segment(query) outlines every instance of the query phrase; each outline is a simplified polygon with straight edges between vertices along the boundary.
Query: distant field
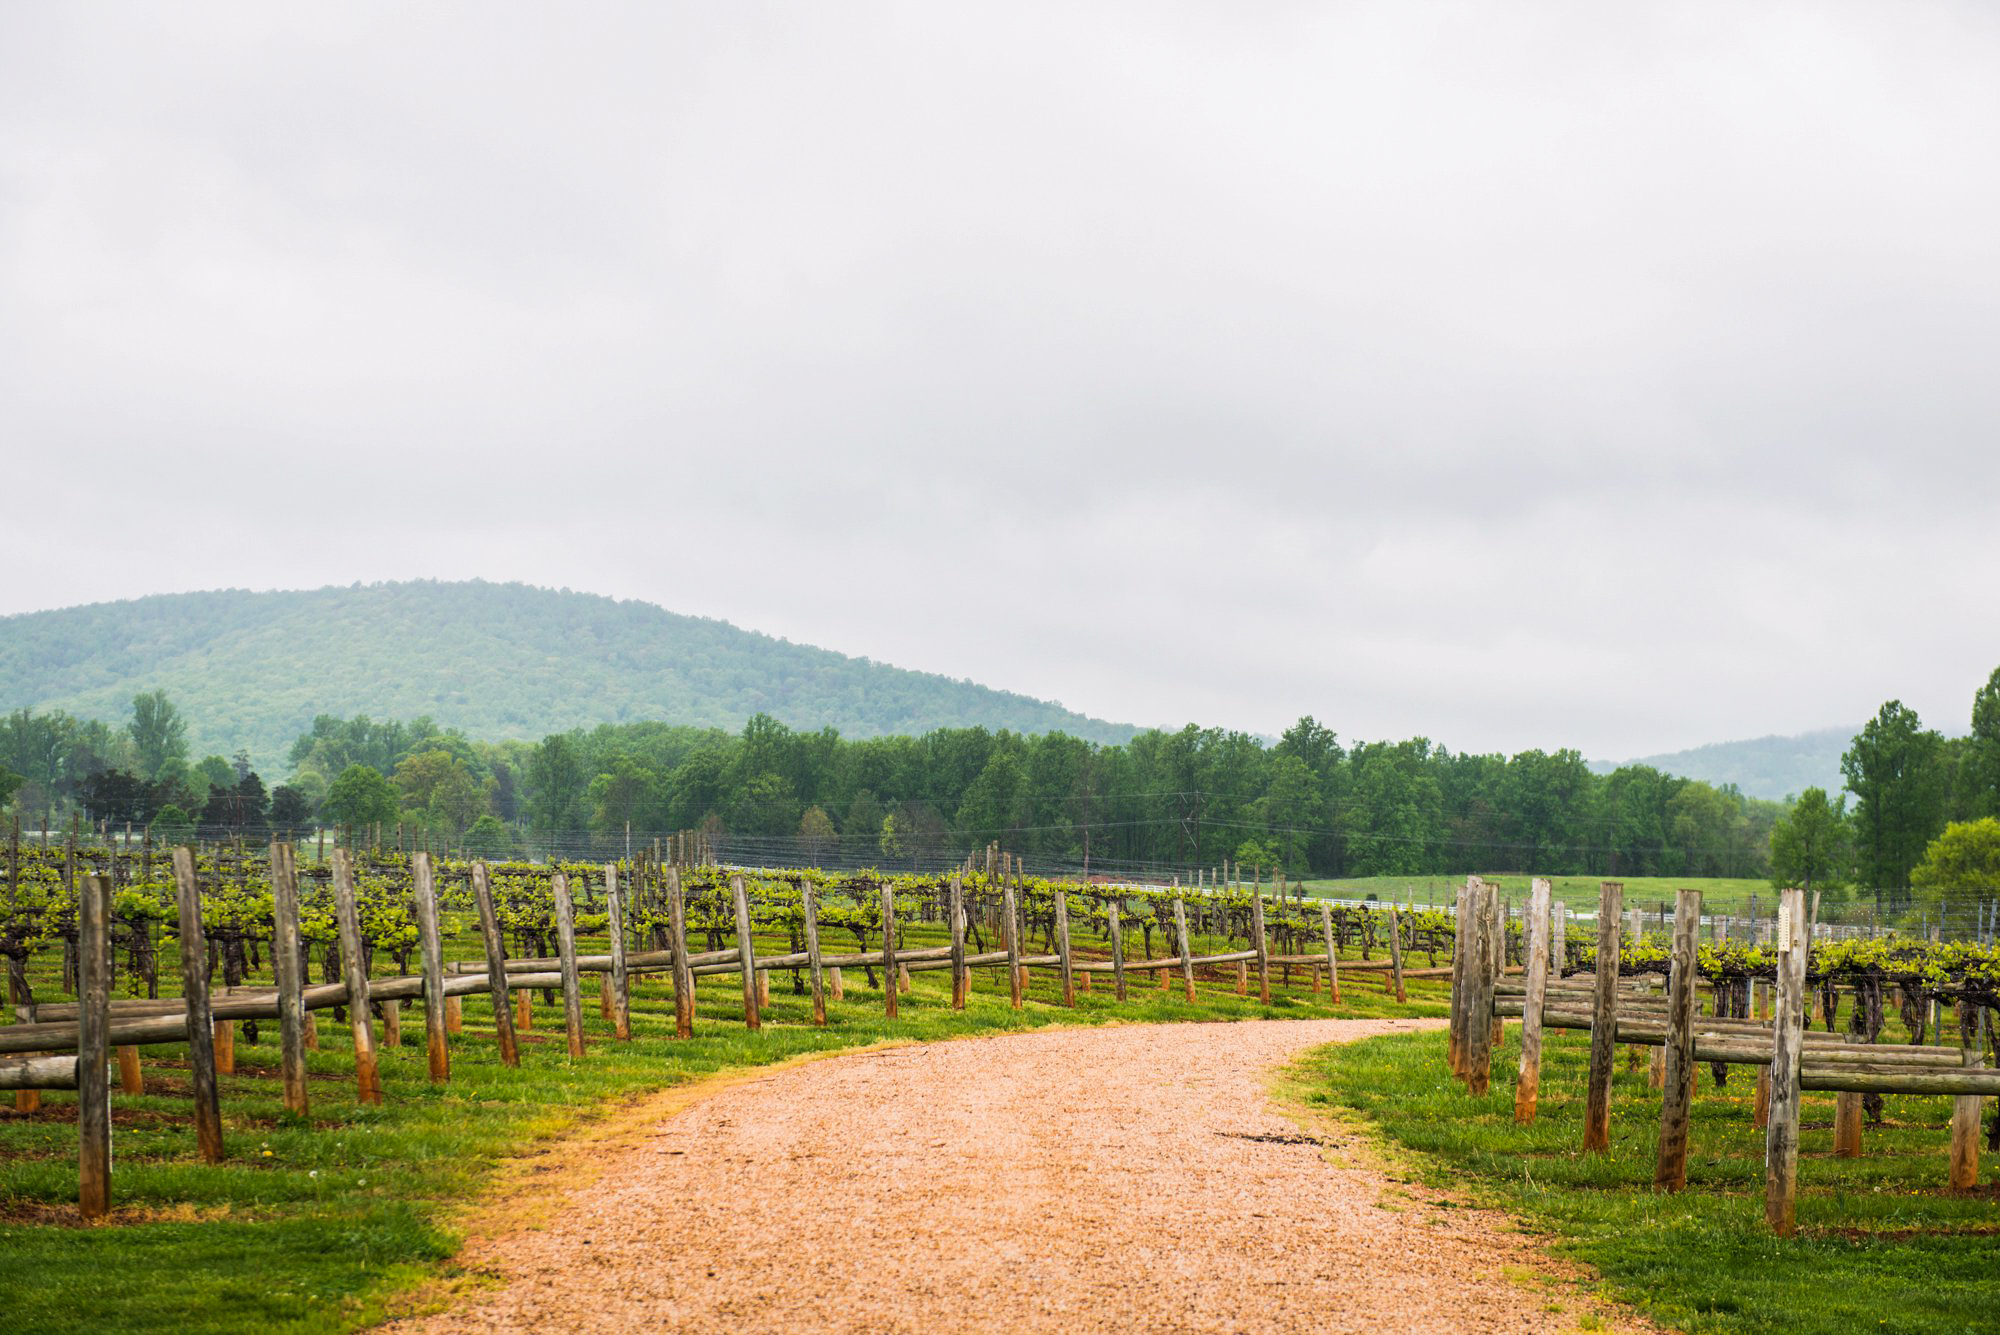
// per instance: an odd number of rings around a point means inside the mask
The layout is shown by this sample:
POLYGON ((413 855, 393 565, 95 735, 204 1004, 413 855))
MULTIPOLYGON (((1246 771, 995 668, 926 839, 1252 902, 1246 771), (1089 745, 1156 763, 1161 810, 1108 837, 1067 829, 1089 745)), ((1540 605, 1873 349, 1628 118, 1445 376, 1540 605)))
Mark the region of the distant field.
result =
MULTIPOLYGON (((1604 879, 1622 880, 1625 905, 1655 912, 1664 904, 1670 914, 1676 891, 1685 888, 1701 891, 1705 911, 1745 912, 1753 896, 1761 912, 1773 912, 1776 896, 1768 881, 1754 878, 1552 877, 1553 897, 1566 903, 1572 911, 1595 908, 1604 879)), ((1308 894, 1319 897, 1364 898, 1371 894, 1383 902, 1449 905, 1464 876, 1449 877, 1383 877, 1306 881, 1308 894)), ((1501 886, 1505 894, 1525 897, 1529 890, 1530 876, 1510 874, 1483 877, 1501 886)))

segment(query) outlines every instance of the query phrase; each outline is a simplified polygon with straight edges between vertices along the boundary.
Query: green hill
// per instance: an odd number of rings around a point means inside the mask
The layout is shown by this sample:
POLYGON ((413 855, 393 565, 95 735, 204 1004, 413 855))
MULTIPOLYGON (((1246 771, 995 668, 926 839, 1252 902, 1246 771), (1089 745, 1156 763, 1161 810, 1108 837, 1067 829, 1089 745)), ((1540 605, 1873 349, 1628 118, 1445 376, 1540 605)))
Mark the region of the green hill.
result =
POLYGON ((321 713, 407 719, 424 715, 483 739, 535 738, 571 727, 652 719, 733 729, 761 711, 797 728, 833 727, 849 737, 922 732, 939 726, 983 726, 1036 733, 1060 730, 1098 741, 1123 742, 1136 729, 1084 717, 1046 702, 932 674, 908 671, 668 611, 648 603, 511 584, 420 581, 293 592, 223 591, 168 595, 0 618, 0 708, 53 709, 122 723, 136 692, 164 688, 188 718, 195 755, 247 749, 266 773, 279 772, 289 744, 321 713))
MULTIPOLYGON (((1792 736, 1769 736, 1753 739, 1709 744, 1680 752, 1644 757, 1629 763, 1649 765, 1666 772, 1719 785, 1733 783, 1747 796, 1779 800, 1796 795, 1808 787, 1819 786, 1832 795, 1840 792, 1844 784, 1839 761, 1859 730, 1859 726, 1826 728, 1792 736)), ((1592 768, 1606 774, 1617 766, 1595 761, 1592 768)))

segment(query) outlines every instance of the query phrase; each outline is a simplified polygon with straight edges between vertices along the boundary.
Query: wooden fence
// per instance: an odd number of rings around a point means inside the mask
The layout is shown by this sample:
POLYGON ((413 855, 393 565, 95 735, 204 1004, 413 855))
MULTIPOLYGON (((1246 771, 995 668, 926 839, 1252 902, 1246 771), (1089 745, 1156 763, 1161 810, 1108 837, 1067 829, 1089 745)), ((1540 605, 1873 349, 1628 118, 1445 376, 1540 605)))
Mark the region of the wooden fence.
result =
POLYGON ((1636 980, 1622 980, 1614 962, 1620 958, 1622 884, 1604 882, 1597 919, 1598 943, 1592 973, 1561 976, 1563 950, 1550 945, 1564 923, 1561 905, 1551 905, 1548 881, 1534 881, 1525 921, 1524 962, 1519 983, 1507 981, 1498 893, 1474 876, 1459 893, 1460 950, 1454 965, 1447 1061, 1475 1096, 1489 1089, 1493 1051, 1508 1017, 1523 1019, 1514 1116, 1525 1125, 1536 1116, 1543 1035, 1550 1028, 1588 1031, 1591 1035, 1583 1139, 1585 1152, 1603 1152, 1609 1145, 1610 1092, 1617 1044, 1642 1045, 1654 1051, 1653 1083, 1662 1093, 1655 1185, 1669 1192, 1685 1187, 1694 1074, 1698 1062, 1756 1066, 1760 1072, 1754 1114, 1766 1131, 1766 1220, 1780 1236, 1795 1232, 1800 1101, 1804 1091, 1836 1091, 1836 1153, 1859 1154, 1861 1096, 1884 1093, 1946 1095, 1954 1097, 1947 1181, 1956 1190, 1976 1185, 1981 1100, 2000 1093, 2000 1070, 1986 1068, 1987 1008, 1961 1000, 1959 1044, 1949 1047, 1851 1042, 1806 1028, 1809 933, 1803 892, 1783 890, 1776 925, 1777 964, 1772 1011, 1759 1000, 1759 1020, 1699 1015, 1695 987, 1700 894, 1680 891, 1673 924, 1671 962, 1664 996, 1636 980))

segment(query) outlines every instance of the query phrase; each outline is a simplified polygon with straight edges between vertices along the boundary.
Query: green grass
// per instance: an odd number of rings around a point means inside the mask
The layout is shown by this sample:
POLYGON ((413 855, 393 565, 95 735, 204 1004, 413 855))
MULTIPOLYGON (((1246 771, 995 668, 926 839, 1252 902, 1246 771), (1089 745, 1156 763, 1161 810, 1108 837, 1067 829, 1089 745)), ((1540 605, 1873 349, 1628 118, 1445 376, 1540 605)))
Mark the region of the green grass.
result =
POLYGON ((1731 1066, 1726 1088, 1714 1089, 1706 1065, 1699 1071, 1686 1192, 1669 1196, 1652 1190, 1660 1100, 1620 1054, 1614 1089, 1611 1153, 1586 1157, 1579 1152, 1588 1036, 1555 1033, 1546 1045, 1538 1121, 1518 1128, 1512 1117, 1518 1026, 1510 1024, 1489 1095, 1474 1101, 1445 1069, 1443 1033, 1397 1036, 1316 1053, 1307 1065, 1308 1101, 1357 1115, 1403 1151, 1422 1180, 1510 1210, 1601 1273, 1607 1291, 1668 1325, 1692 1332, 1852 1335, 1859 1330, 1931 1335, 2000 1330, 2000 1209, 1991 1185, 1974 1197, 1944 1192, 1950 1100, 1892 1096, 1885 1127, 1867 1129, 1860 1160, 1831 1158, 1832 1095, 1806 1096, 1796 1239, 1777 1240, 1763 1226, 1763 1133, 1751 1127, 1752 1070, 1731 1066))
MULTIPOLYGON (((1753 897, 1763 915, 1772 913, 1777 894, 1766 879, 1748 878, 1595 877, 1551 877, 1552 898, 1566 903, 1572 912, 1595 912, 1604 880, 1619 880, 1624 886, 1624 905, 1654 914, 1663 904, 1670 920, 1677 890, 1685 888, 1702 891, 1704 911, 1737 913, 1746 911, 1753 897)), ((1307 881, 1307 893, 1320 897, 1361 898, 1373 893, 1380 901, 1448 907, 1465 878, 1461 876, 1381 877, 1307 881)), ((1516 899, 1527 896, 1532 878, 1524 873, 1482 876, 1516 899)))
MULTIPOLYGON (((1350 982, 1338 1011, 1312 996, 1303 972, 1268 1005, 1235 996, 1232 982, 1203 982, 1195 1005, 1135 980, 1130 1001, 1117 1004, 1105 978, 1071 1010, 1062 1007, 1051 971, 1037 970, 1026 1009, 1011 1010, 998 971, 979 969, 967 1011, 950 1010, 946 972, 919 972, 893 1023, 861 970, 847 970, 847 1000, 831 1005, 826 1029, 811 1026, 809 998, 792 994, 789 975, 776 976, 762 1032, 742 1025, 740 982, 732 975, 702 982, 695 1038, 674 1040, 670 989, 658 978, 634 982, 633 1042, 618 1044, 598 1017, 594 981, 586 977, 589 1051, 580 1062, 566 1057, 559 1007, 540 1002, 518 1071, 498 1064, 486 1000, 467 997, 448 1089, 427 1084, 420 1013, 406 1011, 403 1047, 381 1052, 386 1105, 365 1108, 354 1101, 349 1037, 328 1011, 318 1017, 322 1050, 310 1055, 312 1114, 302 1122, 281 1109, 273 1022, 264 1022, 259 1044, 237 1040, 237 1075, 221 1079, 228 1161, 204 1166, 194 1155, 183 1048, 146 1049, 144 1096, 114 1095, 114 1220, 109 1226, 77 1227, 74 1099, 48 1092, 38 1115, 0 1114, 0 1308, 11 1331, 339 1332, 379 1318, 417 1283, 453 1274, 455 1212, 489 1185, 500 1162, 536 1143, 574 1131, 624 1100, 722 1071, 891 1039, 931 1040, 1068 1023, 1443 1013, 1435 987, 1399 1007, 1373 983, 1350 982)), ((45 959, 35 981, 41 996, 56 996, 45 959)), ((931 944, 919 930, 909 944, 931 944)))

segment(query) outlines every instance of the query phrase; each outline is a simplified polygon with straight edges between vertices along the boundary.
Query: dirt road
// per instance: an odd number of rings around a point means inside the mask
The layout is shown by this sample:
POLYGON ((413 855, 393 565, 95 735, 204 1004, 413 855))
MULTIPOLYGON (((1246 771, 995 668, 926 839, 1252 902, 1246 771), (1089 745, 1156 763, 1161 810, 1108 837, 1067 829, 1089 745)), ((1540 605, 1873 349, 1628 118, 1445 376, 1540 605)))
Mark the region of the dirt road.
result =
POLYGON ((1062 1029, 858 1053, 765 1073, 638 1124, 590 1154, 593 1173, 535 1227, 502 1227, 470 1241, 464 1263, 498 1276, 499 1286, 403 1329, 421 1331, 633 1330, 846 1332, 1133 1331, 1574 1331, 1582 1305, 1533 1282, 1551 1266, 1498 1216, 1436 1205, 1433 1193, 1385 1177, 1343 1132, 1308 1138, 1272 1105, 1270 1074, 1306 1048, 1441 1022, 1322 1020, 1062 1029))

